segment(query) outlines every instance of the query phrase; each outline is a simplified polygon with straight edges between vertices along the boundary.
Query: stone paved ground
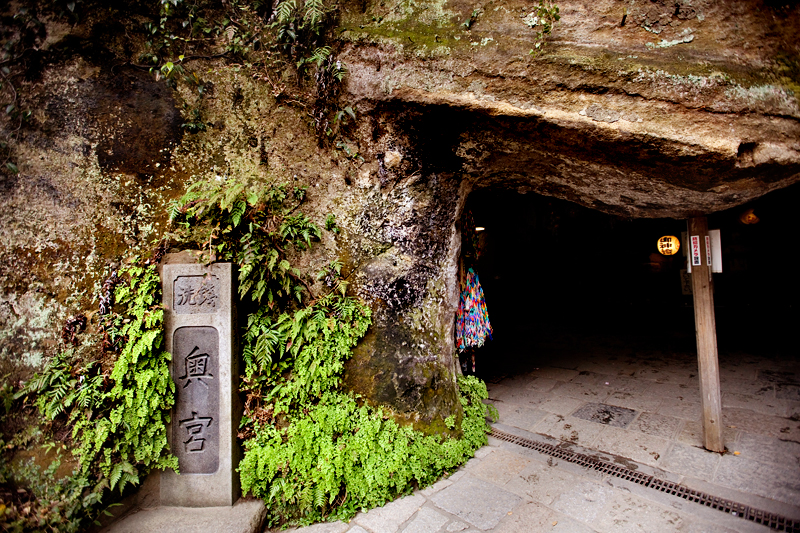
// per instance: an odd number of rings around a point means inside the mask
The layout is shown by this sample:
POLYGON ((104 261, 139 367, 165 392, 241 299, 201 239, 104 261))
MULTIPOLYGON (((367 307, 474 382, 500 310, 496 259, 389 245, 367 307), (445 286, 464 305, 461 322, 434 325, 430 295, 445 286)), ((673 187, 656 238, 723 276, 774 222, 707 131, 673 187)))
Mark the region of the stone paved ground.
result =
MULTIPOLYGON (((623 343, 601 335, 579 339, 551 338, 553 346, 537 343, 538 358, 524 356, 489 376, 490 399, 500 412, 499 429, 544 442, 565 442, 572 449, 602 456, 645 472, 719 496, 800 520, 800 367, 797 354, 772 350, 759 356, 747 351, 721 349, 720 357, 726 444, 730 453, 719 455, 701 449, 700 404, 694 352, 680 343, 666 343, 663 350, 627 337, 623 343), (611 415, 591 417, 592 407, 611 415), (621 407, 632 411, 610 409, 604 406, 621 407)), ((357 516, 349 523, 332 523, 297 529, 298 533, 432 533, 489 531, 498 532, 698 532, 769 531, 763 527, 691 502, 549 457, 519 446, 492 438, 463 468, 429 488, 357 516)))

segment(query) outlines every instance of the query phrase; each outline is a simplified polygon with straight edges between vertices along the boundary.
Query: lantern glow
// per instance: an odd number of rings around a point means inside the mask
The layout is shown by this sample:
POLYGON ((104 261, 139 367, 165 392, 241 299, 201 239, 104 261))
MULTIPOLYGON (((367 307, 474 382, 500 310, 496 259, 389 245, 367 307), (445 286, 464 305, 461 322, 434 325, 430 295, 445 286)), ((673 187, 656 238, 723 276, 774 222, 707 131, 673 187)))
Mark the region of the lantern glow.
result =
POLYGON ((680 241, 677 237, 673 236, 664 236, 659 238, 657 242, 657 249, 662 255, 669 256, 673 255, 679 251, 680 247, 680 241))

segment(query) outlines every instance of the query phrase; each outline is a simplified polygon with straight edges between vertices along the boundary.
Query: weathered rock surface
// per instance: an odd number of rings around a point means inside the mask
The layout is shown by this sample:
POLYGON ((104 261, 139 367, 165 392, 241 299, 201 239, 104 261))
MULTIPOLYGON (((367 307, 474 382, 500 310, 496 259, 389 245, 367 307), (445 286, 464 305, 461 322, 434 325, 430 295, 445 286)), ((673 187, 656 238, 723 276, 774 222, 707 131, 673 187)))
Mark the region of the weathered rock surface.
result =
POLYGON ((350 67, 350 97, 381 110, 390 102, 393 115, 410 108, 426 116, 419 126, 422 145, 438 139, 442 150, 456 156, 451 163, 475 189, 488 186, 517 187, 574 201, 607 212, 636 217, 682 217, 724 209, 797 181, 800 168, 800 110, 795 93, 798 76, 786 73, 797 66, 796 36, 800 22, 798 7, 759 3, 730 5, 713 2, 559 2, 562 17, 540 57, 529 56, 534 30, 525 23, 532 6, 520 1, 490 2, 476 6, 455 0, 410 6, 402 2, 369 3, 364 14, 351 11, 345 19, 347 45, 342 56, 350 67), (463 23, 475 9, 479 15, 469 30, 463 23))
POLYGON ((342 233, 327 233, 305 266, 312 272, 340 256, 356 292, 374 308, 374 324, 347 367, 347 386, 425 428, 442 429, 440 420, 461 410, 456 397, 453 325, 458 296, 459 218, 469 193, 491 187, 537 192, 628 217, 684 217, 735 206, 800 180, 800 130, 798 42, 800 7, 772 2, 559 1, 562 18, 540 55, 530 55, 534 29, 529 24, 532 4, 514 0, 471 3, 464 0, 413 2, 386 0, 342 6, 339 59, 349 68, 341 104, 354 107, 359 120, 341 140, 343 148, 320 148, 304 107, 283 99, 273 80, 257 69, 219 59, 194 59, 192 66, 209 89, 200 103, 187 89, 174 90, 126 64, 136 45, 92 33, 93 18, 71 27, 51 25, 46 51, 30 53, 39 68, 20 82, 21 103, 33 110, 31 125, 22 130, 14 146, 21 173, 5 176, 0 187, 0 373, 38 366, 56 347, 60 324, 68 314, 93 308, 102 279, 127 250, 144 250, 166 229, 166 205, 196 179, 253 177, 309 186, 306 210, 322 226, 328 212, 335 214, 342 233), (202 107, 205 131, 189 135, 180 126, 202 107), (463 24, 475 11, 475 21, 469 29, 463 24))

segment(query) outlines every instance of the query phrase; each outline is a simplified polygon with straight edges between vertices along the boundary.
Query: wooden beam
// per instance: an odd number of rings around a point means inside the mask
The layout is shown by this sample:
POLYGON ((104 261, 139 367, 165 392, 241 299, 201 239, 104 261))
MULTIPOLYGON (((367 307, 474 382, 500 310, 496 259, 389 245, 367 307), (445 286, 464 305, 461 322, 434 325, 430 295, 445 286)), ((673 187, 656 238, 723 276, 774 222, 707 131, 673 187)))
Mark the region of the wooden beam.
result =
POLYGON ((692 264, 692 280, 698 359, 703 425, 703 437, 705 449, 717 452, 724 452, 718 357, 711 266, 707 260, 706 239, 708 232, 707 217, 696 217, 688 220, 689 247, 689 261, 692 261, 694 244, 699 244, 700 265, 692 264), (692 242, 693 237, 699 237, 699 243, 692 242))

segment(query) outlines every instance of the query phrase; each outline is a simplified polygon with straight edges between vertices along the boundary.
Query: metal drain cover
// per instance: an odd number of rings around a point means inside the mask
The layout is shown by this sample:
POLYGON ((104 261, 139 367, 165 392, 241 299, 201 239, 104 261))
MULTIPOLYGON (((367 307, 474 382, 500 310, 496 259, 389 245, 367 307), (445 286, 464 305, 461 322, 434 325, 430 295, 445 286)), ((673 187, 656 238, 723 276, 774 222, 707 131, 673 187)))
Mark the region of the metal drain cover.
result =
POLYGON ((691 489, 683 485, 656 478, 654 476, 584 454, 579 453, 560 447, 504 432, 492 427, 491 436, 577 465, 619 478, 714 509, 747 520, 787 533, 800 533, 800 522, 784 516, 762 510, 696 490, 691 489))
POLYGON ((588 403, 574 412, 572 416, 582 419, 615 427, 626 428, 636 416, 637 411, 630 409, 609 405, 597 403, 588 403))

